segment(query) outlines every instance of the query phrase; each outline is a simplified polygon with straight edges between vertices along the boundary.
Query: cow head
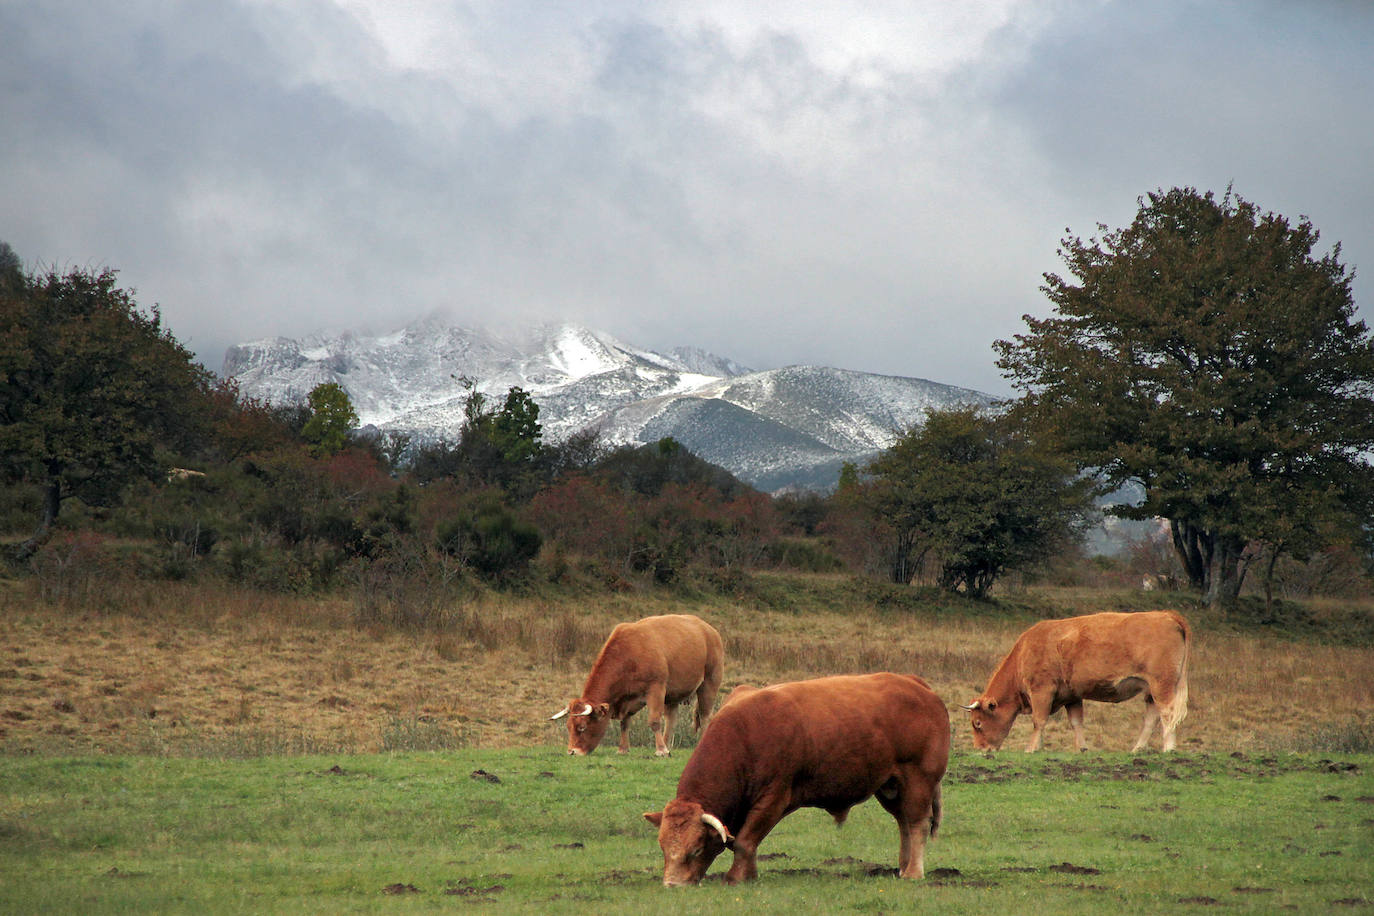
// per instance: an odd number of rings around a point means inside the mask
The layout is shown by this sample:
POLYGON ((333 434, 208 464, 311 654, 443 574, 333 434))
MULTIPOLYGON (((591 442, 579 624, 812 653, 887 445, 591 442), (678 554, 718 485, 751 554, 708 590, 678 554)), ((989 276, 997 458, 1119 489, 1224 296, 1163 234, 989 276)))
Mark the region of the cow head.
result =
POLYGON ((733 848, 734 838, 718 818, 704 810, 700 804, 674 799, 660 812, 644 813, 645 819, 658 828, 660 845, 664 855, 663 884, 668 887, 699 884, 715 858, 726 848, 733 848))
POLYGON ((1020 710, 1017 701, 1001 701, 985 695, 962 707, 969 711, 974 744, 979 750, 996 750, 1000 748, 1020 710))
POLYGON ((550 717, 552 721, 566 716, 569 736, 568 751, 570 755, 584 756, 595 750, 605 735, 610 719, 610 704, 602 703, 594 705, 581 698, 575 698, 564 709, 550 717))

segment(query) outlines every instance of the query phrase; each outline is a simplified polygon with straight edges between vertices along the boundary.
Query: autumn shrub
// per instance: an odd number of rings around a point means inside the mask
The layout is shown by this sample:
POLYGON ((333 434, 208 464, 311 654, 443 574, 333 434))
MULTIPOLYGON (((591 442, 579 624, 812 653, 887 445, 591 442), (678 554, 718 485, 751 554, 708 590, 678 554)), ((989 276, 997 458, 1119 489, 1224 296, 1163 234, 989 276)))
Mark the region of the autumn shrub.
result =
POLYGON ((874 579, 886 579, 892 566, 896 535, 890 527, 851 501, 837 495, 827 517, 817 524, 817 533, 848 570, 874 579))
POLYGON ((381 625, 404 630, 449 632, 456 623, 455 606, 472 597, 474 590, 456 561, 444 554, 430 552, 418 538, 406 539, 404 549, 397 549, 378 559, 355 563, 351 567, 352 617, 359 626, 381 625))
POLYGON ((627 571, 638 542, 642 540, 636 499, 584 474, 571 474, 538 492, 528 504, 527 515, 549 541, 568 553, 599 560, 611 570, 627 571))
POLYGON ((1319 595, 1355 597, 1369 594, 1371 583, 1357 551, 1348 542, 1328 546, 1304 558, 1282 555, 1270 566, 1268 553, 1260 555, 1255 573, 1247 577, 1246 592, 1261 593, 1265 590, 1264 574, 1268 572, 1270 593, 1276 598, 1301 599, 1319 595))
POLYGON ((646 525, 640 527, 629 557, 629 570, 638 573, 646 573, 659 585, 670 585, 679 581, 688 563, 688 547, 682 537, 646 525))
POLYGON ((676 555, 683 562, 695 563, 710 567, 755 566, 764 558, 769 544, 779 536, 780 526, 778 517, 766 495, 752 491, 731 495, 699 483, 668 483, 658 495, 646 501, 644 513, 646 523, 653 532, 651 540, 660 553, 676 555))
POLYGON ((53 605, 89 605, 96 602, 102 590, 109 586, 111 578, 118 574, 119 567, 107 537, 87 530, 62 530, 51 536, 30 559, 29 564, 40 600, 53 605))

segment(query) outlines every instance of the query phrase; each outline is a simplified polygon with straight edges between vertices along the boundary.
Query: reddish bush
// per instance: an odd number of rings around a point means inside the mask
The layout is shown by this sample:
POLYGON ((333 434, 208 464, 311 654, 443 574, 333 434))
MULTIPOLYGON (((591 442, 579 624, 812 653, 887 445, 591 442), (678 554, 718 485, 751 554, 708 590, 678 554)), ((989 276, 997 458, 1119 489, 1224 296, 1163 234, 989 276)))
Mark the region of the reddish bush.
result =
POLYGON ((572 474, 535 495, 528 507, 528 516, 541 530, 547 539, 558 544, 568 552, 602 560, 619 569, 625 568, 634 545, 634 534, 639 525, 635 500, 581 474, 572 474))

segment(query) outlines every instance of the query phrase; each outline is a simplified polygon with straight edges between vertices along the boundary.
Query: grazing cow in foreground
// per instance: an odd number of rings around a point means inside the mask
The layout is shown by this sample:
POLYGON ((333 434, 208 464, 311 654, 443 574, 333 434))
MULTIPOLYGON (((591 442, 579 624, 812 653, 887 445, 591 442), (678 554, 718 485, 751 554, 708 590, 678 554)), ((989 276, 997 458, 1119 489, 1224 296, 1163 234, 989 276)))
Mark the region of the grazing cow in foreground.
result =
POLYGON ((723 644, 718 631, 694 615, 664 615, 616 625, 602 649, 580 694, 550 719, 568 718, 569 755, 589 755, 601 743, 611 719, 620 721, 620 754, 629 749, 628 719, 647 705, 658 757, 669 754, 679 704, 696 694, 695 728, 700 732, 710 718, 724 672, 723 644))
POLYGON ((783 817, 801 807, 820 807, 842 824, 850 808, 873 796, 897 821, 900 834, 900 876, 915 879, 923 878, 925 841, 935 835, 941 817, 940 784, 948 762, 950 730, 946 706, 922 679, 909 675, 882 673, 859 676, 834 676, 755 689, 737 688, 718 712, 682 772, 674 799, 661 811, 643 815, 657 827, 664 856, 664 885, 698 884, 715 858, 728 847, 735 858, 724 879, 731 884, 755 878, 757 846, 783 817))
POLYGON ((1163 751, 1175 749, 1175 729, 1186 715, 1188 698, 1187 669, 1191 632, 1184 618, 1172 611, 1105 613, 1038 622, 1024 632, 994 672, 981 696, 962 708, 969 709, 975 747, 986 750, 998 750, 1019 713, 1030 712, 1033 728, 1026 752, 1040 749, 1043 729, 1049 716, 1064 706, 1080 752, 1086 748, 1083 732, 1083 700, 1118 703, 1145 692, 1144 724, 1133 750, 1146 747, 1156 722, 1161 726, 1163 751))

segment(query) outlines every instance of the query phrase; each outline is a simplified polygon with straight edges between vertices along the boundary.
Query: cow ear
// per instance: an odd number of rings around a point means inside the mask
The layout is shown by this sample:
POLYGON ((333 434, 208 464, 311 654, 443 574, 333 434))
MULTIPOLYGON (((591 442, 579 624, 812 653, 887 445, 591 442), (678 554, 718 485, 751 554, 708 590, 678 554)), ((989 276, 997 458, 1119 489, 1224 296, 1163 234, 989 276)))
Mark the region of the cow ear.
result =
POLYGON ((986 704, 985 708, 987 712, 992 712, 996 710, 997 704, 995 700, 989 700, 986 704))
POLYGON ((591 713, 597 718, 605 718, 609 716, 610 712, 610 708, 608 703, 602 703, 595 706, 591 713))
POLYGON ((643 814, 643 817, 650 823, 656 827, 660 827, 662 820, 663 812, 659 811, 660 812, 647 812, 643 814))

